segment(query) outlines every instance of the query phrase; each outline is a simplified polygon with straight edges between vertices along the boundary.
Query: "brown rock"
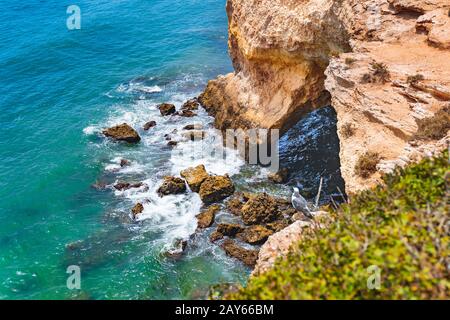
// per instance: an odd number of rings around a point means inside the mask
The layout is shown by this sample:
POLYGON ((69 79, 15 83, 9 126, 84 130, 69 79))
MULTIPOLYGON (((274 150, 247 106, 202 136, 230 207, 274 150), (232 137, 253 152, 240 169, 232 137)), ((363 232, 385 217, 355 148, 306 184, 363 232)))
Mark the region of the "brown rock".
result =
POLYGON ((176 141, 169 141, 167 145, 170 147, 174 147, 178 145, 178 142, 176 141))
POLYGON ((228 255, 237 259, 241 261, 246 265, 249 267, 254 267, 258 258, 258 251, 256 250, 249 250, 241 247, 237 245, 234 241, 230 239, 226 239, 222 245, 222 247, 228 255))
POLYGON ((105 190, 107 187, 107 183, 103 182, 100 182, 99 181, 95 182, 95 183, 91 185, 91 187, 97 190, 105 190))
POLYGON ((145 123, 143 127, 144 130, 147 131, 151 128, 156 126, 156 122, 154 121, 150 121, 146 123, 145 123))
POLYGON ((266 223, 271 222, 275 220, 280 217, 280 212, 276 200, 272 197, 265 193, 263 193, 255 196, 248 200, 243 206, 241 212, 243 222, 248 225, 266 223))
POLYGON ((205 165, 200 165, 194 168, 189 168, 180 172, 180 174, 186 181, 193 192, 199 192, 201 184, 209 177, 209 175, 206 170, 204 166, 205 165))
POLYGON ((117 190, 122 191, 134 188, 141 188, 145 184, 141 182, 136 183, 120 182, 119 182, 115 184, 114 187, 117 190))
POLYGON ((121 167, 129 166, 131 163, 129 160, 125 159, 121 159, 120 164, 121 167))
POLYGON ((161 104, 160 104, 156 107, 159 109, 162 116, 167 116, 175 113, 176 111, 176 109, 174 105, 173 104, 163 103, 161 104))
POLYGON ((103 134, 107 137, 111 138, 118 141, 124 141, 130 143, 136 143, 140 141, 141 139, 137 132, 131 127, 128 124, 124 123, 120 125, 119 125, 103 130, 103 134))
POLYGON ((192 125, 188 125, 183 128, 183 130, 202 130, 203 128, 204 127, 200 124, 190 124, 192 125))
POLYGON ((277 173, 271 174, 268 175, 268 179, 273 182, 277 184, 282 184, 287 182, 289 177, 289 172, 287 168, 280 169, 277 173))
POLYGON ((182 105, 181 110, 185 110, 192 111, 198 110, 199 105, 200 105, 198 101, 194 98, 186 102, 182 105))
POLYGON ((234 237, 237 234, 243 231, 243 227, 237 224, 225 223, 222 223, 218 224, 216 231, 224 236, 234 237))
POLYGON ((182 110, 179 114, 179 116, 184 117, 193 117, 198 115, 192 111, 188 110, 182 110))
POLYGON ((256 226, 251 226, 245 229, 237 235, 239 239, 250 244, 261 244, 265 242, 268 238, 270 236, 274 233, 273 231, 259 225, 254 225, 256 226))
POLYGON ((181 239, 176 239, 173 245, 173 248, 167 251, 165 255, 170 258, 177 259, 181 257, 185 251, 188 243, 187 244, 187 240, 181 239))
POLYGON ((132 212, 133 218, 135 218, 140 214, 143 212, 144 208, 142 203, 138 203, 132 208, 132 212))
POLYGON ((166 195, 177 194, 181 194, 185 192, 186 191, 186 187, 185 182, 183 179, 175 177, 169 176, 165 176, 162 184, 157 191, 158 193, 161 197, 166 195))
POLYGON ((284 229, 289 226, 289 221, 285 219, 281 219, 283 220, 279 220, 272 222, 266 224, 266 227, 274 232, 278 232, 284 229))
POLYGON ((215 215, 220 209, 220 207, 216 205, 212 205, 198 215, 196 216, 198 221, 198 227, 199 229, 203 229, 208 228, 214 223, 215 215))
POLYGON ((232 195, 235 190, 234 185, 232 181, 227 174, 224 176, 209 176, 201 185, 199 192, 200 197, 204 203, 212 203, 220 201, 232 195))

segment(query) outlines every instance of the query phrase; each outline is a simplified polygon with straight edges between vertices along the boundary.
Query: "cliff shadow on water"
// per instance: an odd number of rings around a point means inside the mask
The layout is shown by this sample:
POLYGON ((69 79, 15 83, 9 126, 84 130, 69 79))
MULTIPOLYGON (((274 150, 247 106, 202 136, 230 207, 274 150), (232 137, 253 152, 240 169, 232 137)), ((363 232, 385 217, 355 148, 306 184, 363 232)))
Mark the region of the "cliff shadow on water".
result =
POLYGON ((303 195, 308 199, 312 199, 316 196, 320 183, 321 178, 323 178, 322 192, 320 200, 321 205, 330 201, 330 196, 345 194, 345 184, 340 172, 340 160, 339 156, 340 148, 339 139, 337 133, 337 116, 333 106, 326 106, 312 112, 298 122, 283 135, 280 139, 279 153, 280 159, 280 167, 289 169, 290 175, 287 185, 299 187, 303 195))

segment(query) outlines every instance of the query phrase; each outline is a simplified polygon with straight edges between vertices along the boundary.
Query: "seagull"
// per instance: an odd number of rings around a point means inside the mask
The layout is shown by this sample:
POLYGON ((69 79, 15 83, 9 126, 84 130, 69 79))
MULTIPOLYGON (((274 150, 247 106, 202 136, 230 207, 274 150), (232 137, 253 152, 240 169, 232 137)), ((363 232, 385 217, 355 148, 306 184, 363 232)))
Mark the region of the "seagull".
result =
POLYGON ((308 206, 308 204, 305 198, 300 195, 299 190, 298 188, 294 187, 294 192, 292 195, 291 202, 293 206, 296 210, 301 212, 307 217, 312 219, 314 217, 313 216, 308 206))

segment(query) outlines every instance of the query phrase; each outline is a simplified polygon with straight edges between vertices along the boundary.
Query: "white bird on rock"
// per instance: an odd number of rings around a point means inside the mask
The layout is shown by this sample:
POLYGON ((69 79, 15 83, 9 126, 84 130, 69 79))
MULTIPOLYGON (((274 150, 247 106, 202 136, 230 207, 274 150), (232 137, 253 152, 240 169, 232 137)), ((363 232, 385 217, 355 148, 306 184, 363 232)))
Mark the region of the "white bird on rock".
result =
POLYGON ((300 195, 299 190, 299 189, 294 187, 294 192, 292 195, 291 202, 293 206, 296 210, 301 212, 307 217, 312 219, 313 218, 313 214, 312 214, 310 209, 309 208, 308 203, 305 198, 300 195))

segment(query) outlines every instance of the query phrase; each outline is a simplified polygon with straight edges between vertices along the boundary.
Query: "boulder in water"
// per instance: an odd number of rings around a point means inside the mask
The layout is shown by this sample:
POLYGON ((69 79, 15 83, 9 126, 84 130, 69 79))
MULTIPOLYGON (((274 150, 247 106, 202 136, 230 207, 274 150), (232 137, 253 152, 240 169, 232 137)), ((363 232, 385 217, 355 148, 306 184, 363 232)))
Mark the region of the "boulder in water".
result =
POLYGON ((206 137, 206 133, 204 131, 198 130, 193 130, 191 131, 184 132, 183 131, 182 136, 192 141, 198 141, 202 140, 206 137))
POLYGON ((187 240, 183 239, 176 239, 174 243, 173 248, 167 251, 165 255, 168 257, 178 259, 176 258, 180 258, 185 251, 188 243, 187 244, 187 240))
POLYGON ((160 104, 156 107, 159 109, 162 116, 167 116, 175 113, 176 111, 175 105, 167 103, 164 103, 160 104))
POLYGON ((185 192, 186 191, 186 187, 185 182, 183 179, 175 177, 170 176, 166 176, 162 184, 157 191, 160 196, 164 196, 174 194, 181 194, 185 192))
POLYGON ((132 214, 134 219, 140 214, 144 211, 144 207, 142 203, 137 203, 132 209, 132 214))
POLYGON ((241 247, 237 245, 234 241, 230 239, 226 239, 221 246, 229 256, 233 257, 241 261, 246 265, 249 267, 254 267, 258 258, 258 251, 256 250, 249 250, 241 247))
POLYGON ((144 130, 147 131, 151 128, 155 127, 156 125, 156 121, 150 121, 146 123, 145 123, 143 127, 144 130))
POLYGON ((184 117, 193 117, 198 115, 192 111, 188 110, 182 110, 179 114, 179 116, 184 117))
POLYGON ((199 192, 199 194, 203 202, 208 204, 220 201, 230 196, 234 193, 235 189, 234 185, 232 181, 227 174, 224 176, 209 176, 201 185, 199 192))
POLYGON ((286 168, 282 168, 284 169, 280 169, 278 172, 271 174, 268 175, 268 179, 273 182, 277 184, 282 184, 287 182, 289 177, 289 170, 286 168))
POLYGON ((193 192, 199 192, 201 185, 209 176, 209 175, 206 170, 204 165, 200 165, 198 166, 193 168, 189 168, 180 172, 180 174, 186 181, 193 192))
POLYGON ((144 186, 144 183, 140 182, 136 183, 120 182, 119 182, 115 184, 114 187, 117 190, 122 191, 134 188, 140 188, 144 186))
POLYGON ((198 110, 198 109, 200 105, 197 99, 195 98, 190 100, 189 100, 182 105, 181 110, 193 111, 198 110))
POLYGON ((200 124, 191 124, 186 126, 182 129, 185 130, 202 130, 203 128, 204 127, 200 124))
POLYGON ((244 228, 240 225, 231 223, 222 223, 218 224, 216 231, 224 236, 235 237, 238 233, 242 232, 244 228))
POLYGON ((272 197, 265 193, 261 193, 249 199, 242 207, 241 214, 243 222, 247 225, 252 225, 271 222, 280 218, 280 213, 278 205, 276 199, 272 197))
POLYGON ((132 163, 128 160, 126 159, 121 159, 120 162, 120 167, 123 167, 128 166, 132 163))
POLYGON ((103 130, 103 134, 107 137, 108 137, 117 141, 124 141, 130 143, 136 143, 140 141, 141 139, 137 132, 130 126, 128 124, 124 123, 120 125, 119 125, 103 130))
POLYGON ((214 222, 215 218, 215 214, 221 209, 218 205, 212 205, 202 212, 196 216, 197 218, 198 224, 198 228, 201 229, 209 228, 214 222))

